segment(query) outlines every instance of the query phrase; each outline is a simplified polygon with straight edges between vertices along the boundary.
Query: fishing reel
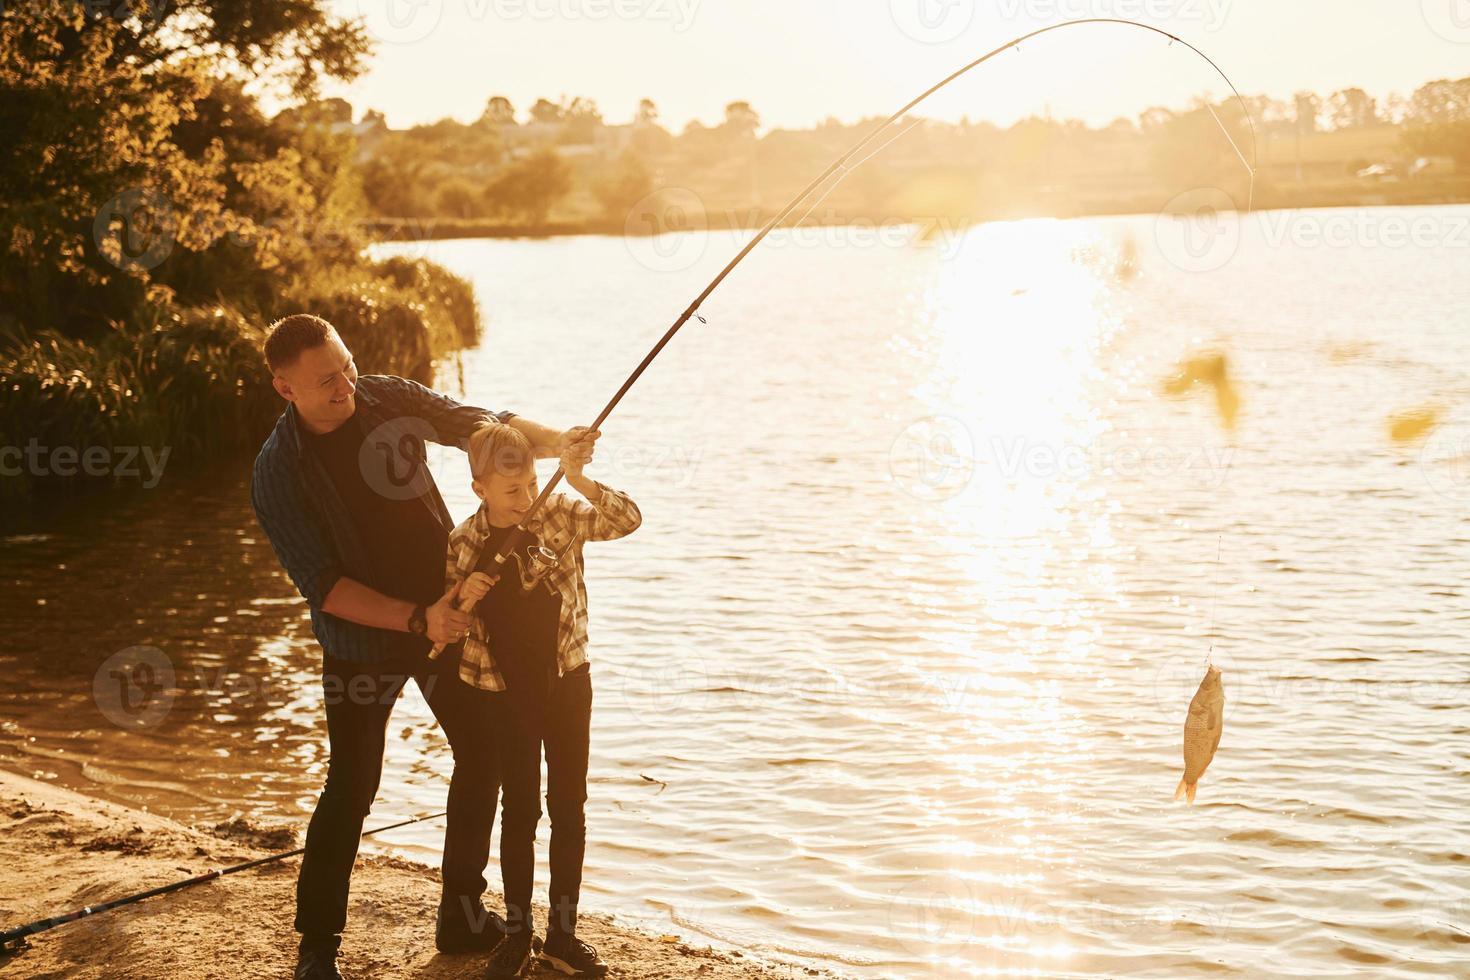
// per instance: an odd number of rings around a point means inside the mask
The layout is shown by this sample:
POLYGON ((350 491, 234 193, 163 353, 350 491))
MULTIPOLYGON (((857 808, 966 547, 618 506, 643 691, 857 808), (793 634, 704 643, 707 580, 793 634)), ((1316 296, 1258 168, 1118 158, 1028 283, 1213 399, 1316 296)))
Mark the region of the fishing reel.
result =
POLYGON ((524 560, 517 554, 522 591, 529 592, 534 590, 547 574, 559 565, 560 557, 550 549, 540 545, 527 545, 524 560))
MULTIPOLYGON (((547 574, 559 566, 562 555, 538 543, 531 543, 510 553, 514 559, 522 591, 528 594, 544 581, 547 574)), ((466 612, 473 610, 475 603, 466 596, 459 600, 459 610, 466 612)), ((437 660, 447 644, 437 644, 429 651, 430 661, 437 660)), ((498 580, 505 560, 497 553, 496 558, 497 568, 490 573, 498 580)), ((549 582, 546 590, 554 594, 549 582)), ((520 528, 520 533, 527 533, 524 528, 520 528)))
POLYGON ((538 544, 529 544, 525 548, 523 553, 520 549, 513 553, 515 557, 522 590, 528 593, 534 590, 544 579, 547 574, 559 566, 562 557, 549 548, 538 544))

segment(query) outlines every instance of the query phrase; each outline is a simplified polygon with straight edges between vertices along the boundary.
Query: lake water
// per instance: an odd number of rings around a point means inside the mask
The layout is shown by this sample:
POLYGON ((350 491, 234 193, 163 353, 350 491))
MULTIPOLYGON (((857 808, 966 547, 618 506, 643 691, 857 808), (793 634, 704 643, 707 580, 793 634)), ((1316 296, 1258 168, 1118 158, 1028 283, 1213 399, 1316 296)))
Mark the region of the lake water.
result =
MULTIPOLYGON (((1452 976, 1470 973, 1470 753, 1467 570, 1470 566, 1470 208, 1267 213, 1215 224, 1134 217, 914 229, 826 228, 779 234, 756 250, 667 349, 608 421, 592 475, 633 495, 646 519, 634 536, 588 547, 595 702, 585 906, 648 928, 860 977, 1452 976), (1185 710, 1212 648, 1227 690, 1223 741, 1192 808, 1173 802, 1185 710), (1226 355, 1229 383, 1168 395, 1161 387, 1184 360, 1226 355), (1439 426, 1415 441, 1390 439, 1391 416, 1438 412, 1439 426)), ((310 625, 247 505, 248 461, 219 473, 171 472, 161 489, 98 502, 51 534, 5 541, 0 764, 196 822, 243 814, 304 825, 326 767, 310 625), (119 727, 100 664, 136 645, 157 647, 175 673, 167 712, 119 727)), ((589 421, 660 333, 745 238, 724 232, 628 241, 613 237, 393 245, 391 252, 427 255, 474 280, 487 321, 483 346, 441 366, 438 388, 477 404, 563 425, 589 421)), ((449 750, 412 689, 395 714, 375 824, 443 804, 449 750)), ((435 474, 456 521, 474 508, 463 454, 434 453, 435 474)), ((397 851, 436 862, 442 824, 387 835, 397 851)))

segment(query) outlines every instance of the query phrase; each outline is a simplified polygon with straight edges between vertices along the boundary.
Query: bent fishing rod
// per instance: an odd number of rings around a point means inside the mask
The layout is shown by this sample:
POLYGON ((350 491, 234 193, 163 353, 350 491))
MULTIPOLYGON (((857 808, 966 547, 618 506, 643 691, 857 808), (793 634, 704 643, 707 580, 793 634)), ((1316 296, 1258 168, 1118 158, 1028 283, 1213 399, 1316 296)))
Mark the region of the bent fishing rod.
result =
MULTIPOLYGON (((203 874, 96 905, 91 905, 63 914, 39 920, 0 933, 0 958, 15 954, 24 948, 26 937, 75 921, 141 902, 147 899, 182 890, 203 883, 303 854, 305 846, 224 868, 211 870, 203 874)), ((391 830, 445 816, 445 811, 410 819, 364 832, 360 836, 366 838, 391 830)))
MULTIPOLYGON (((596 431, 662 350, 691 318, 705 319, 697 313, 702 304, 748 254, 835 173, 839 177, 795 224, 799 225, 850 171, 893 142, 894 137, 849 167, 849 162, 916 106, 957 79, 994 58, 1034 38, 1057 30, 1093 24, 1119 25, 1148 31, 1180 44, 1201 58, 1223 79, 1240 104, 1251 131, 1253 160, 1248 161, 1209 102, 1206 106, 1251 177, 1251 208, 1258 160, 1258 139, 1249 108, 1236 85, 1216 62, 1196 46, 1160 28, 1129 19, 1100 17, 1075 19, 1043 27, 1013 39, 966 64, 909 101, 840 156, 777 213, 732 258, 681 313, 624 382, 588 428, 596 431)), ((497 576, 527 530, 525 525, 538 512, 565 474, 560 465, 528 510, 526 516, 508 534, 493 555, 497 576)), ((560 557, 549 549, 532 544, 528 550, 526 565, 520 567, 523 590, 530 591, 560 557)), ((463 597, 457 605, 462 612, 470 612, 476 603, 463 597)), ((439 657, 446 644, 437 644, 430 653, 430 659, 439 657)), ((475 565, 479 564, 481 555, 476 554, 475 565)))

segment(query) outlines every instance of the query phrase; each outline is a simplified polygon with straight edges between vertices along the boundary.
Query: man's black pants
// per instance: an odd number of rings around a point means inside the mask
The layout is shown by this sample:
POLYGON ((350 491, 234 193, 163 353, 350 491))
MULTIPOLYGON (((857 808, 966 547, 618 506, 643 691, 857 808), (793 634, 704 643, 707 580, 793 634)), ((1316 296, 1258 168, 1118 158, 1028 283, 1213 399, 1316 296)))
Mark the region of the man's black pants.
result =
MULTIPOLYGON (((309 938, 339 934, 345 926, 350 877, 364 825, 379 785, 386 742, 386 729, 394 703, 410 676, 415 680, 448 739, 454 756, 442 866, 444 904, 474 919, 487 883, 482 875, 487 863, 499 778, 494 728, 480 693, 457 679, 458 647, 450 647, 438 661, 406 656, 386 663, 363 665, 328 657, 323 662, 322 677, 331 757, 325 786, 309 824, 297 888, 296 930, 309 938)), ((472 928, 484 927, 483 920, 466 923, 472 928)))
POLYGON ((551 680, 545 695, 538 696, 512 682, 508 691, 490 693, 501 762, 502 792, 501 867, 506 904, 507 931, 513 932, 529 926, 535 866, 535 837, 542 812, 540 806, 542 749, 544 745, 547 774, 546 800, 551 822, 549 853, 550 872, 548 933, 575 934, 586 839, 585 815, 592 688, 588 663, 551 680))

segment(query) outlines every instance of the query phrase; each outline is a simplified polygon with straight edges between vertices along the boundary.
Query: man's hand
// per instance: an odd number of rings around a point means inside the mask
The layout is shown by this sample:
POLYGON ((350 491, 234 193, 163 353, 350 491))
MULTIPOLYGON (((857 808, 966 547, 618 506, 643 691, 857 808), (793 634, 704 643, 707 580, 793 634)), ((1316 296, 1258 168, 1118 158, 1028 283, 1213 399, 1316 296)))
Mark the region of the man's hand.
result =
POLYGON ((592 430, 584 426, 577 426, 563 432, 558 438, 556 447, 562 467, 568 477, 580 477, 584 466, 593 460, 596 439, 600 438, 600 430, 592 430))
POLYGON ((492 576, 484 572, 476 571, 465 580, 460 591, 461 598, 467 598, 473 603, 478 603, 498 581, 500 576, 492 576))
POLYGON ((447 645, 463 638, 468 632, 472 618, 472 614, 458 610, 456 603, 460 596, 462 583, 457 583, 442 598, 427 609, 426 615, 428 637, 437 645, 447 645))

